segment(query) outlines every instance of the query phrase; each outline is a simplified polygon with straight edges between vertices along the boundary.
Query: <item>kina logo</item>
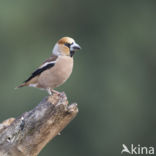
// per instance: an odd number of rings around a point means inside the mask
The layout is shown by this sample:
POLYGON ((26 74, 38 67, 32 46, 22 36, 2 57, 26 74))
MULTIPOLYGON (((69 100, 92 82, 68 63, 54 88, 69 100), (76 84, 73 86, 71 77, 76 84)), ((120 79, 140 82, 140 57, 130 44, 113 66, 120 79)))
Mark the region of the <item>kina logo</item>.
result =
POLYGON ((134 144, 130 144, 132 145, 128 148, 125 144, 122 144, 122 148, 121 153, 122 154, 126 153, 132 155, 138 155, 138 154, 142 155, 140 154, 145 155, 154 155, 155 154, 155 150, 154 147, 150 146, 152 147, 141 146, 139 143, 136 147, 134 144))

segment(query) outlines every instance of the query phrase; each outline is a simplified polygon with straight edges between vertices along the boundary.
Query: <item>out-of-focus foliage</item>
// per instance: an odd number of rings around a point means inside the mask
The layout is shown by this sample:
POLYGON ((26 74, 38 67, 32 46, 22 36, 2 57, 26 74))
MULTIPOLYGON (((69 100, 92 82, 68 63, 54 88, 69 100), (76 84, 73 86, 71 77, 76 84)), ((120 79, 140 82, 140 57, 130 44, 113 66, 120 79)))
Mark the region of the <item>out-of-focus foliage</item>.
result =
POLYGON ((19 90, 14 90, 14 88, 27 78, 32 71, 45 59, 51 55, 51 50, 56 41, 61 37, 66 36, 71 36, 82 46, 82 50, 75 55, 75 64, 73 73, 69 80, 57 90, 66 92, 70 102, 77 102, 79 107, 80 112, 74 121, 63 131, 61 136, 57 136, 53 141, 48 144, 40 154, 40 156, 77 156, 84 155, 89 156, 120 155, 123 142, 125 145, 138 144, 149 146, 156 145, 156 137, 155 133, 156 129, 156 95, 156 16, 156 1, 149 1, 145 0, 131 1, 69 0, 64 1, 58 0, 35 0, 31 1, 17 0, 0 1, 0 72, 1 70, 0 85, 1 89, 0 96, 0 119, 1 121, 9 117, 15 117, 19 115, 23 112, 33 108, 48 93, 32 88, 23 88, 19 90))

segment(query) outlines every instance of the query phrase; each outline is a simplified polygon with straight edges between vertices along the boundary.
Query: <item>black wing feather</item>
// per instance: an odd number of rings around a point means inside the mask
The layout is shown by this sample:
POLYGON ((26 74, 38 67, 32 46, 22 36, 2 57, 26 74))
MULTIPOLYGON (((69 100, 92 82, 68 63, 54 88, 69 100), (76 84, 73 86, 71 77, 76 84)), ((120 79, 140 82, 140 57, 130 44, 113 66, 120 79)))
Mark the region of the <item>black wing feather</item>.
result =
POLYGON ((45 66, 41 68, 39 68, 31 74, 31 75, 28 79, 24 81, 25 83, 29 81, 36 76, 40 75, 42 72, 48 69, 49 69, 55 65, 55 63, 50 63, 45 66))

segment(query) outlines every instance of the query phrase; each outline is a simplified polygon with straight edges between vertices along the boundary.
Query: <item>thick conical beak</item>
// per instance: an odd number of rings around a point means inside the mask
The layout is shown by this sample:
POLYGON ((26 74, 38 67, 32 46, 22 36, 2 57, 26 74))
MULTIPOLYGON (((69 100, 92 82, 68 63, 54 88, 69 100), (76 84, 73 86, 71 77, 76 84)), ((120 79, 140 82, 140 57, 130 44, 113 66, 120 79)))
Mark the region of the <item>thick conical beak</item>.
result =
POLYGON ((70 51, 74 51, 79 50, 81 49, 80 45, 76 43, 73 43, 70 47, 70 51))

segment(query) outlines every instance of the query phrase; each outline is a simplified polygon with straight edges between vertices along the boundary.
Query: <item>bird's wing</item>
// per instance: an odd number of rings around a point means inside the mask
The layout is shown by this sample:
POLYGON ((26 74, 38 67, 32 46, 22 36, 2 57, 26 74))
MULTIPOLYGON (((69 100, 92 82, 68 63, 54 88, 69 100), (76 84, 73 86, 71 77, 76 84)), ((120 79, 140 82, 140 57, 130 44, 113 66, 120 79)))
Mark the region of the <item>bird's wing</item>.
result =
POLYGON ((28 79, 23 82, 26 83, 32 79, 33 78, 39 75, 44 71, 53 67, 55 64, 58 57, 54 55, 53 55, 43 63, 39 68, 34 71, 28 79))

